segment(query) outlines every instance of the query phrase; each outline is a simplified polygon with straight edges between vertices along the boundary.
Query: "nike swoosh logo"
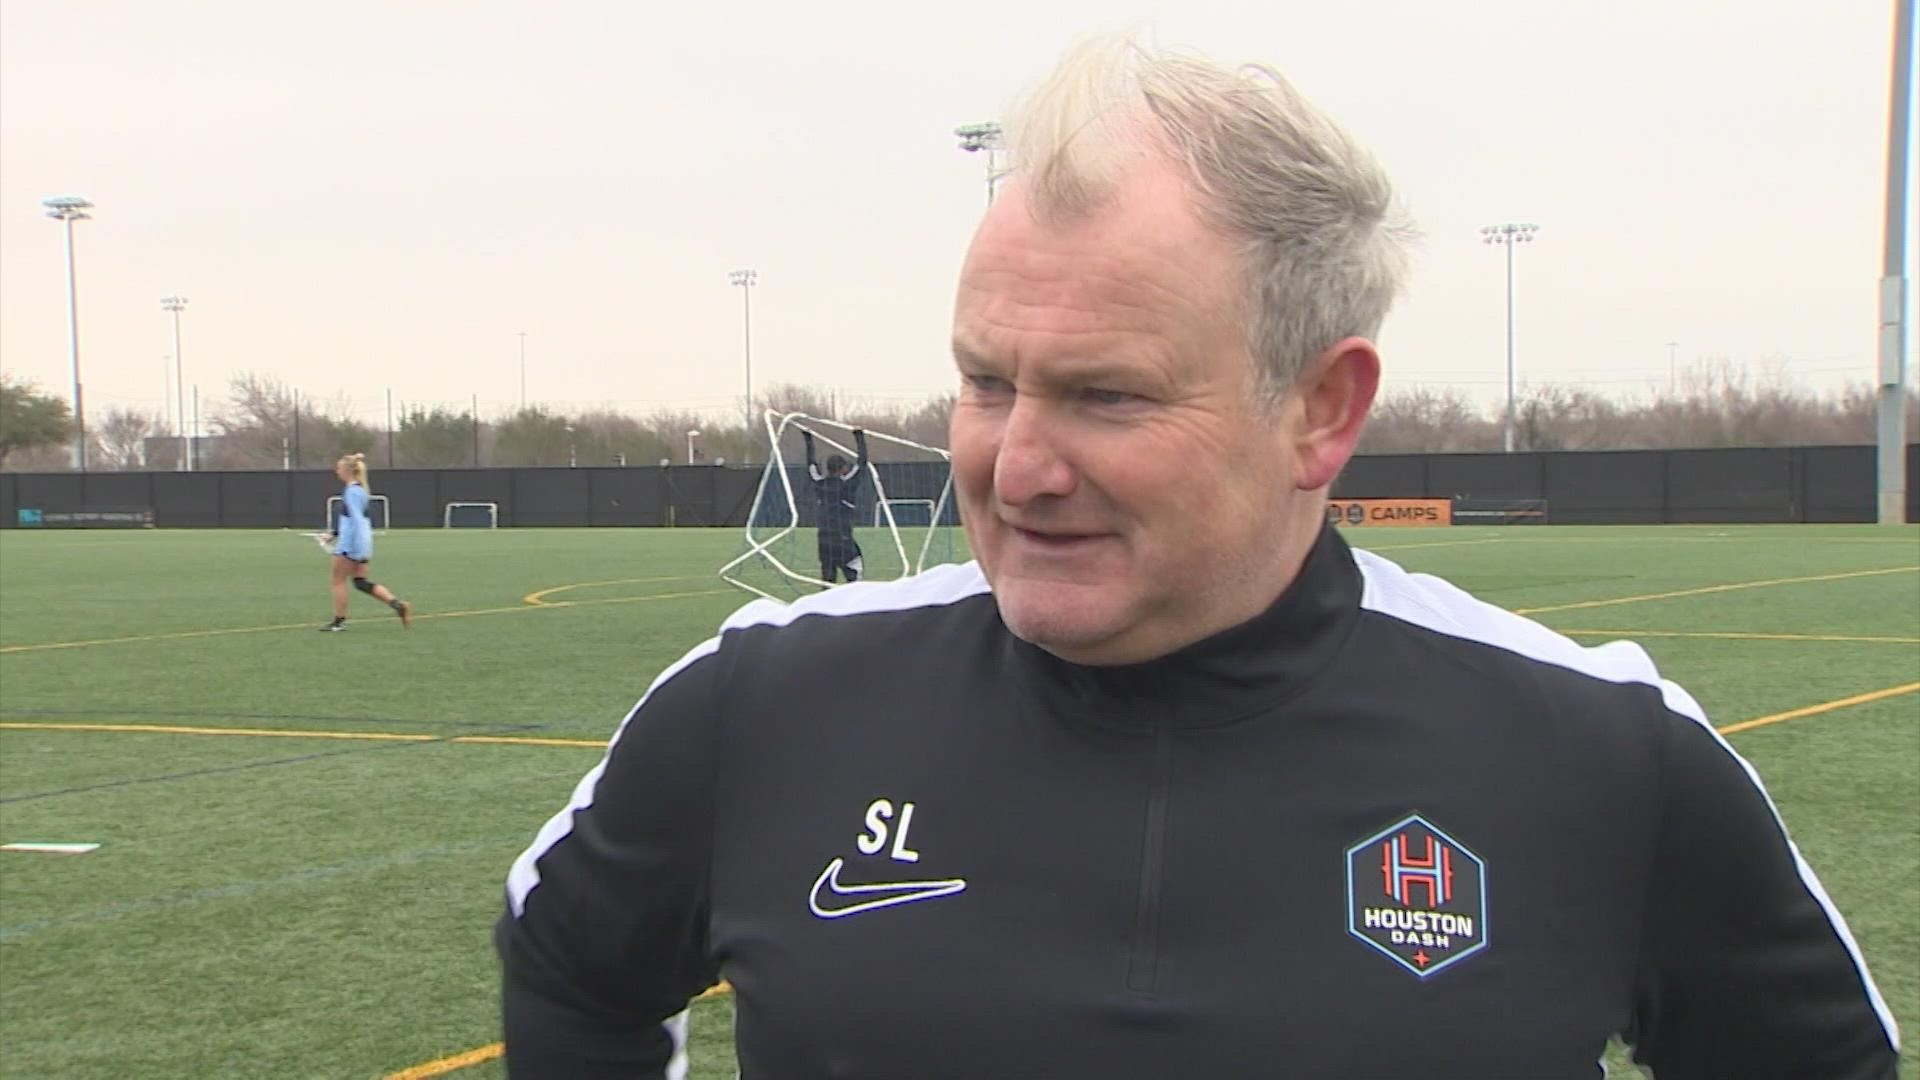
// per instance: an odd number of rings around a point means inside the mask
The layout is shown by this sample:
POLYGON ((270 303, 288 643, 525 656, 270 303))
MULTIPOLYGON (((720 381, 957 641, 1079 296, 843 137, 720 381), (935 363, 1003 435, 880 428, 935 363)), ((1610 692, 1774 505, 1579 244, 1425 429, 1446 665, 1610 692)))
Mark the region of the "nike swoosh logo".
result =
POLYGON ((813 885, 809 898, 809 907, 813 914, 822 919, 834 919, 891 906, 950 896, 965 890, 967 884, 964 879, 951 879, 867 884, 843 884, 838 877, 844 866, 844 859, 836 857, 830 861, 813 885), (832 899, 852 900, 844 906, 827 907, 823 902, 832 899))

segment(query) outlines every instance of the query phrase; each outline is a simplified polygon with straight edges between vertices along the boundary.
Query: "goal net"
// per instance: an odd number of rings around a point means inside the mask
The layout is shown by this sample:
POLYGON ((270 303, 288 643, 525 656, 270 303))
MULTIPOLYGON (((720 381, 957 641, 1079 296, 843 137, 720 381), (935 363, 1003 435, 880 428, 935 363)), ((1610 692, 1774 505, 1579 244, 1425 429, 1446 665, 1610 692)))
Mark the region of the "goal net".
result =
MULTIPOLYGON (((390 528, 390 518, 388 496, 373 493, 369 498, 369 504, 367 512, 370 523, 375 532, 387 532, 390 528)), ((338 532, 339 517, 344 513, 342 508, 343 500, 341 495, 331 495, 326 502, 326 513, 324 527, 325 532, 338 532)))
MULTIPOLYGON (((825 588, 819 549, 819 501, 806 461, 803 432, 813 433, 822 471, 829 456, 838 454, 852 464, 857 457, 851 429, 845 422, 801 414, 768 412, 765 417, 768 458, 748 516, 743 543, 736 557, 720 569, 720 578, 754 595, 785 601, 825 588)), ((852 521, 862 563, 861 580, 897 580, 963 557, 948 453, 886 432, 866 430, 871 459, 855 487, 852 521)))
POLYGON ((445 505, 443 513, 443 528, 498 528, 498 505, 492 502, 450 502, 445 505))

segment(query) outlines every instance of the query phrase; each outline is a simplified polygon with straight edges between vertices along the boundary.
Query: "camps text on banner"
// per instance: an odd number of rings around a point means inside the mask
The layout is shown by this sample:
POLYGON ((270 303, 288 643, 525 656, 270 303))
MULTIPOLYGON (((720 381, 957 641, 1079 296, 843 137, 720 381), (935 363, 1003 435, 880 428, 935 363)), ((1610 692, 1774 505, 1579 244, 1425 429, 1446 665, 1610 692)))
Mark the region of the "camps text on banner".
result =
POLYGON ((1452 501, 1447 499, 1335 499, 1328 502, 1327 517, 1330 523, 1349 526, 1427 527, 1446 526, 1452 524, 1452 501))

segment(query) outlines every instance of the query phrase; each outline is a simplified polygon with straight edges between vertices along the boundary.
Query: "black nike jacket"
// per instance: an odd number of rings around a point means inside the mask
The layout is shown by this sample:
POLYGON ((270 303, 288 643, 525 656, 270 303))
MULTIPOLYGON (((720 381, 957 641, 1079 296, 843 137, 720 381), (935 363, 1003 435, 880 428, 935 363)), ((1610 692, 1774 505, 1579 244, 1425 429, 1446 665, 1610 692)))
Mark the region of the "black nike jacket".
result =
POLYGON ((1843 920, 1789 839, 1757 775, 1710 727, 1697 704, 1629 643, 1587 647, 1348 545, 1329 529, 1288 591, 1262 616, 1161 660, 1116 669, 1072 666, 1010 635, 976 566, 944 567, 902 582, 847 586, 786 606, 755 602, 657 679, 614 736, 609 752, 513 866, 499 926, 507 1062, 514 1078, 621 1079, 683 1077, 686 1004, 723 976, 735 988, 737 1056, 745 1079, 977 1080, 1277 1077, 1595 1080, 1608 1036, 1623 1033, 1662 1080, 1892 1080, 1898 1034, 1843 920))

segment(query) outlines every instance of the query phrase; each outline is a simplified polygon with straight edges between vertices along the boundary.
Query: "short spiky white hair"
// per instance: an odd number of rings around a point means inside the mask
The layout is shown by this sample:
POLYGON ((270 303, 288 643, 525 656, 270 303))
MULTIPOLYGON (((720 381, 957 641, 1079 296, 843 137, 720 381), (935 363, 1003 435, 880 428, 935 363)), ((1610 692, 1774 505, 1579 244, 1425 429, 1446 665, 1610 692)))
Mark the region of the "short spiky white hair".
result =
POLYGON ((1233 71, 1197 58, 1150 51, 1126 37, 1101 37, 1080 45, 1010 113, 1005 127, 1011 167, 1036 215, 1071 219, 1097 210, 1108 199, 1128 164, 1152 155, 1168 159, 1186 170, 1200 216, 1243 244, 1248 310, 1248 341, 1263 394, 1271 403, 1283 397, 1307 362, 1346 336, 1375 337, 1406 272, 1406 244, 1414 234, 1394 202, 1390 183, 1373 157, 1272 69, 1250 65, 1233 71))

